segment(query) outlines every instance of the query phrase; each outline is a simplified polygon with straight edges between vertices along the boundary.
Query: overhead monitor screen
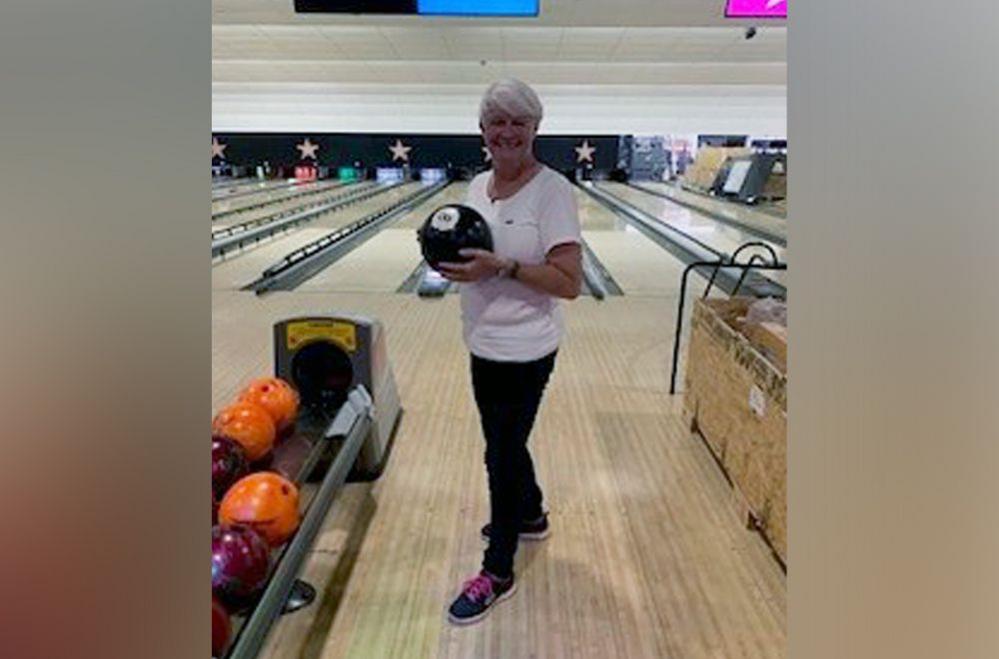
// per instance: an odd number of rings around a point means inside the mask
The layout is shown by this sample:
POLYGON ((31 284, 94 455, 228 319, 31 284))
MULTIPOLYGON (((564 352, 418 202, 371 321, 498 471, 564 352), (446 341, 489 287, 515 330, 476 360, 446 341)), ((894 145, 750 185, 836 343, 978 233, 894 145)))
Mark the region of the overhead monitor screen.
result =
POLYGON ((539 0, 417 0, 418 13, 423 15, 506 16, 515 16, 534 17, 539 15, 539 0))
POLYGON ((295 12, 303 13, 395 14, 402 15, 451 16, 536 17, 539 13, 540 0, 294 0, 295 12))
POLYGON ((728 18, 778 18, 787 19, 787 0, 727 0, 725 15, 728 18))
POLYGON ((295 11, 299 13, 339 13, 362 14, 416 14, 416 0, 294 0, 295 11))

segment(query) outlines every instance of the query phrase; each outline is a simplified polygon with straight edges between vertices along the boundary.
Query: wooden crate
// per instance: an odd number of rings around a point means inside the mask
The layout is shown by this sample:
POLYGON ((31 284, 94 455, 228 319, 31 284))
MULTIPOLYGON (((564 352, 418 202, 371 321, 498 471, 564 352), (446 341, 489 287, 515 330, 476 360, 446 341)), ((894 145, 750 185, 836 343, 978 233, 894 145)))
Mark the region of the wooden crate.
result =
POLYGON ((684 184, 697 190, 703 191, 709 189, 713 183, 719 171, 729 158, 739 157, 753 153, 750 149, 744 148, 722 147, 703 147, 699 149, 695 160, 687 170, 684 176, 684 184))
POLYGON ((761 195, 764 199, 775 200, 785 199, 787 195, 787 178, 785 173, 771 173, 764 185, 761 195))
POLYGON ((740 318, 744 317, 752 298, 698 300, 694 308, 686 377, 685 414, 694 429, 702 435, 730 480, 745 500, 758 528, 767 536, 779 556, 786 562, 786 501, 786 375, 738 330, 740 318))
POLYGON ((783 373, 786 373, 787 347, 787 331, 785 327, 772 322, 764 322, 757 324, 747 324, 742 328, 742 332, 757 349, 783 373))
POLYGON ((773 473, 783 476, 775 479, 774 488, 771 494, 764 531, 774 549, 786 565, 787 559, 787 509, 786 494, 787 488, 786 471, 786 441, 785 444, 778 446, 774 453, 773 460, 773 473))

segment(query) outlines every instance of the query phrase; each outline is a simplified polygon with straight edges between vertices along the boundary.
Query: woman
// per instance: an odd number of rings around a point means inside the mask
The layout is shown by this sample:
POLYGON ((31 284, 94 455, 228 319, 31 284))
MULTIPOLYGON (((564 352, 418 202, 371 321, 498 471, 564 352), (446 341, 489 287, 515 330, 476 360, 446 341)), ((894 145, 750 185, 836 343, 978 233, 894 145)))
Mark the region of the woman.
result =
POLYGON ((480 573, 467 582, 449 610, 450 621, 462 625, 482 619, 493 604, 514 594, 513 560, 519 538, 542 539, 548 535, 548 523, 527 443, 564 328, 557 298, 572 299, 579 295, 582 276, 580 228, 573 189, 567 179, 534 159, 533 145, 543 110, 536 93, 524 83, 513 79, 496 82, 486 92, 480 104, 480 129, 492 159, 492 169, 472 179, 465 203, 484 216, 493 234, 494 251, 462 250, 468 262, 439 264, 440 271, 448 279, 459 282, 465 341, 471 354, 472 383, 486 442, 486 461, 490 495, 491 521, 481 531, 489 542, 480 573))

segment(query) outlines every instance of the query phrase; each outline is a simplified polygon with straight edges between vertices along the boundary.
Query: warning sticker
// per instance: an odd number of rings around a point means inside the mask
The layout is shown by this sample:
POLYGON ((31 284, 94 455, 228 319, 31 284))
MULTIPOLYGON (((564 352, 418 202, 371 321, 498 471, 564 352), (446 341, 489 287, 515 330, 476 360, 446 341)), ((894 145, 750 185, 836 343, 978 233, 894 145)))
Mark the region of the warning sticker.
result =
POLYGON ((351 323, 342 321, 326 320, 310 320, 289 323, 287 327, 287 349, 292 350, 317 340, 326 340, 334 343, 346 351, 353 352, 357 349, 356 327, 351 323))
POLYGON ((749 393, 749 406, 756 415, 761 418, 764 416, 766 409, 766 400, 763 391, 755 384, 751 386, 749 393))

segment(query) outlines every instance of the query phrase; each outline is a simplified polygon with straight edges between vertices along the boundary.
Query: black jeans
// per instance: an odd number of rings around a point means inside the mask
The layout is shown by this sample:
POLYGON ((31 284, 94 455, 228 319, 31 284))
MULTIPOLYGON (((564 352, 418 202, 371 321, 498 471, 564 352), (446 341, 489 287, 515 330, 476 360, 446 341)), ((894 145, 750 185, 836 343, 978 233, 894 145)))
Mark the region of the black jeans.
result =
POLYGON ((543 394, 554 365, 556 351, 538 360, 529 362, 497 362, 471 355, 471 372, 474 393, 486 442, 485 460, 488 474, 491 515, 491 538, 483 563, 483 569, 498 577, 511 576, 521 520, 535 520, 543 514, 541 489, 538 485, 527 443, 543 394))

